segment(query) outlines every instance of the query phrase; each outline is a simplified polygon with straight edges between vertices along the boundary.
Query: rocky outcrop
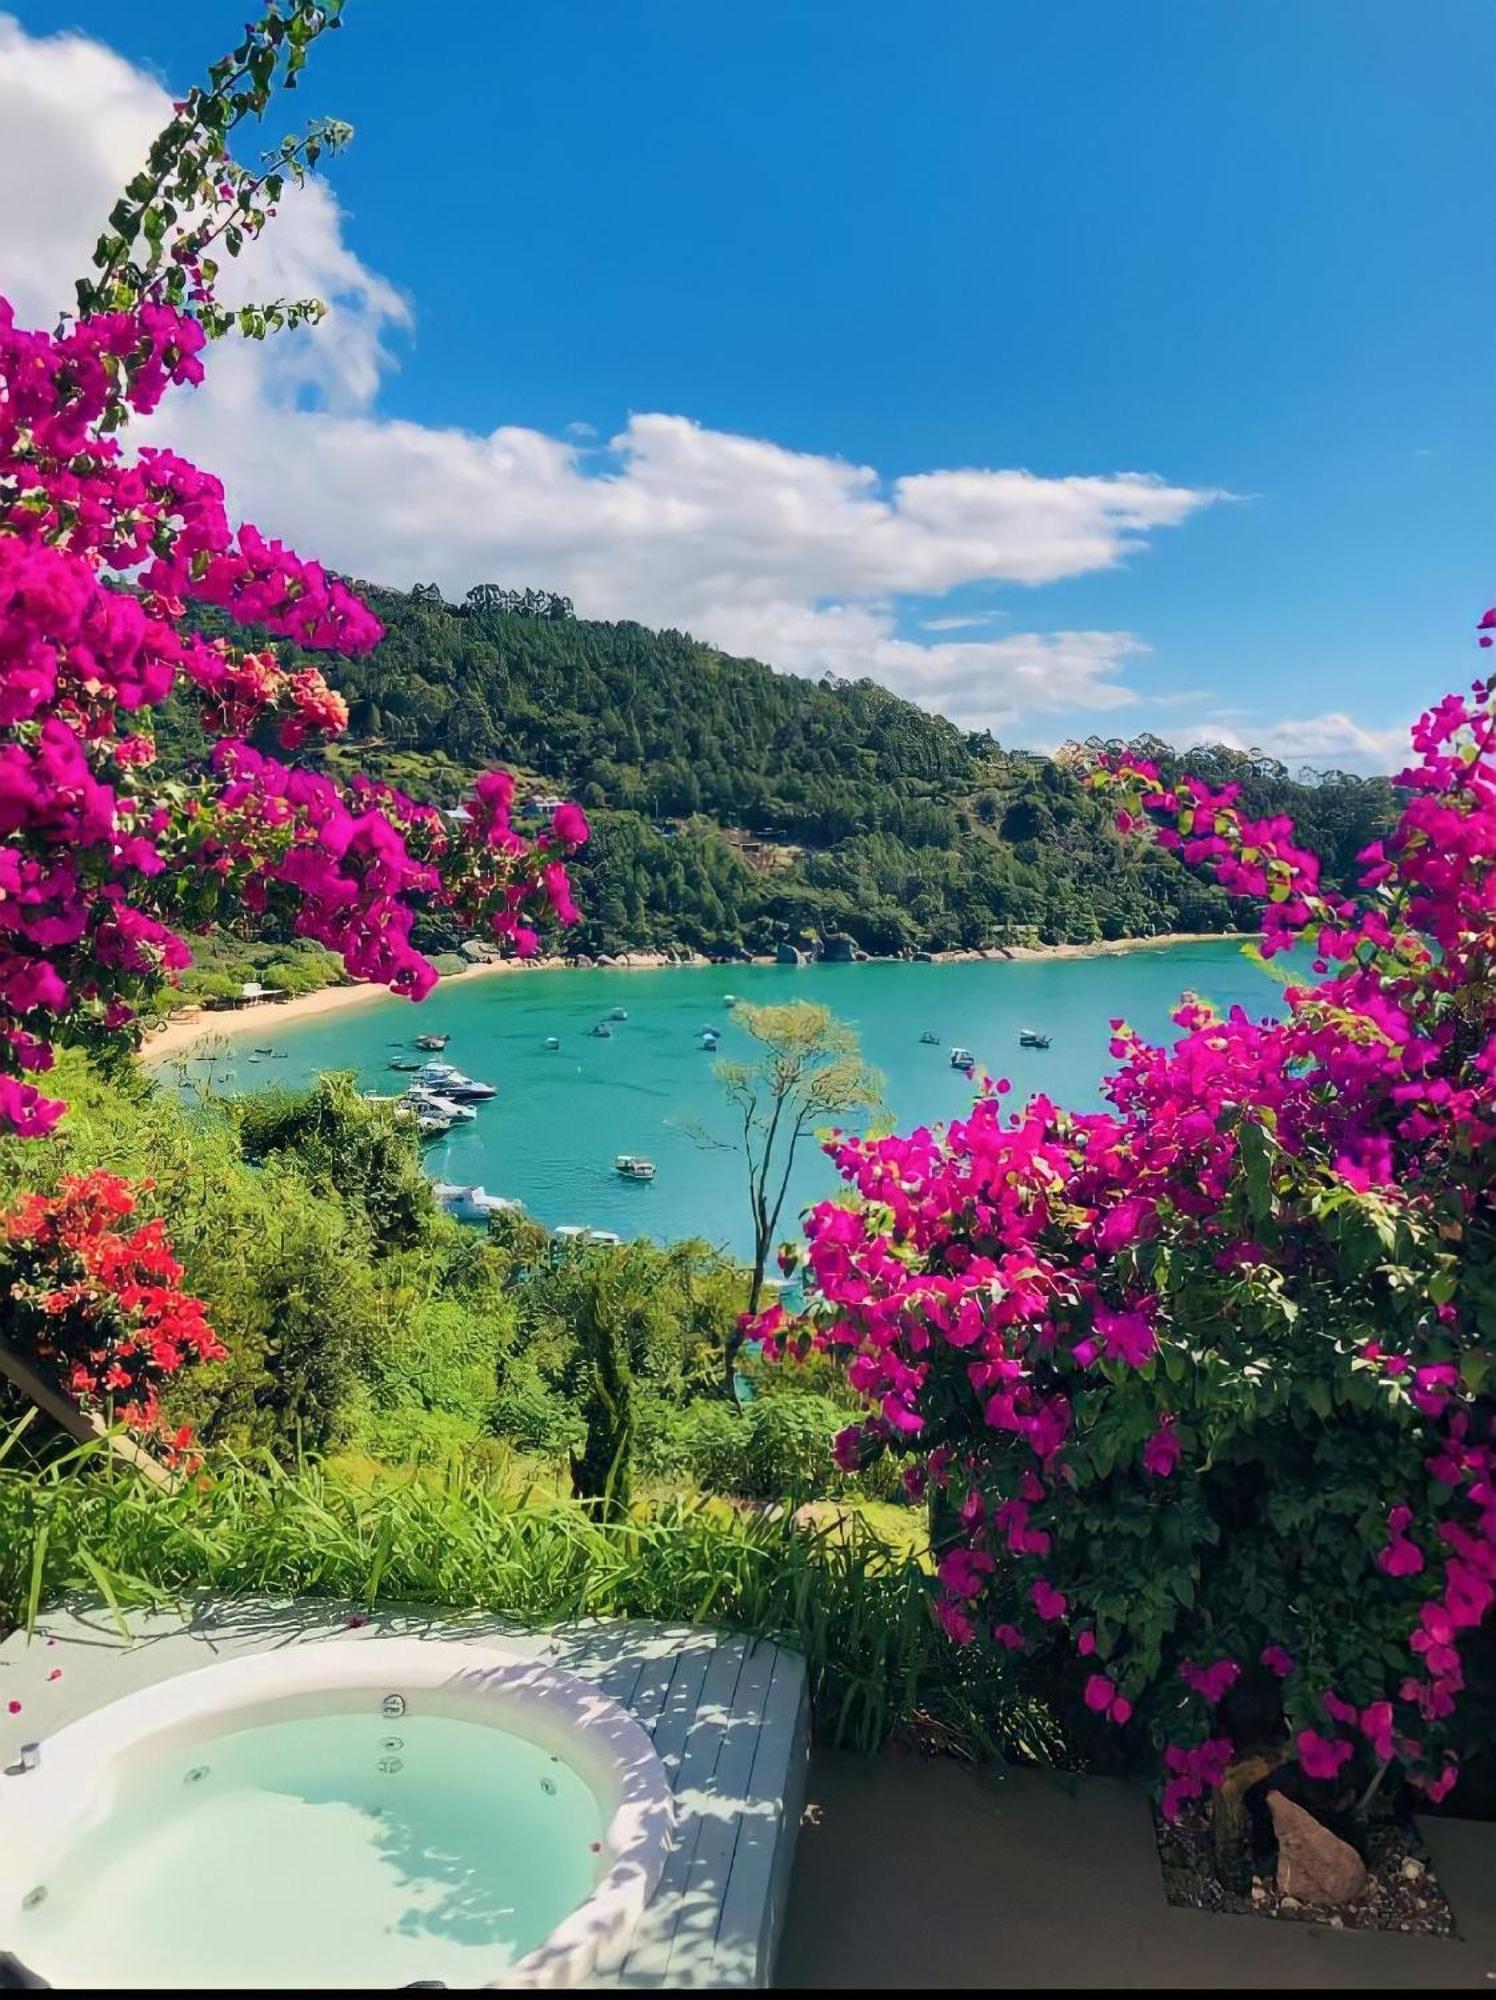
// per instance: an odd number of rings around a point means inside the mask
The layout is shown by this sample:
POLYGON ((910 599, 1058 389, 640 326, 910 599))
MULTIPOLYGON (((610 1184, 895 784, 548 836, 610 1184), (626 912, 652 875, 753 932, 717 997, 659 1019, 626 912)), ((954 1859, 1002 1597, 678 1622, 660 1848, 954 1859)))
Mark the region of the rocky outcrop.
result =
POLYGON ((787 943, 782 943, 777 948, 775 954, 775 962, 782 965, 803 965, 807 962, 805 954, 796 947, 787 943))

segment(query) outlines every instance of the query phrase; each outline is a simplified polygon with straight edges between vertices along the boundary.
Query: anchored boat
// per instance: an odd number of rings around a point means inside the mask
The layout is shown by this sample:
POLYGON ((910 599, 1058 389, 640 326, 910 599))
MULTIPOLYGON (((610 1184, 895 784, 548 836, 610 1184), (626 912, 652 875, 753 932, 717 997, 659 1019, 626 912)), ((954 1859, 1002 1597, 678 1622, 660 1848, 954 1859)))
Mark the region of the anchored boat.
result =
POLYGON ((951 1067, 964 1071, 971 1071, 975 1065, 975 1057, 971 1051, 957 1045, 950 1050, 949 1059, 951 1067))
POLYGON ((416 1086, 408 1094, 408 1101, 418 1113, 429 1113, 445 1119, 450 1124, 476 1121, 476 1110, 473 1105, 444 1096, 428 1088, 416 1086))
POLYGON ((1019 1040, 1020 1047, 1041 1050, 1050 1048, 1052 1037, 1030 1028, 1025 1028, 1020 1031, 1019 1040))
POLYGON ((615 1232, 596 1229, 581 1225, 561 1225, 552 1230, 552 1242, 560 1248, 569 1249, 589 1246, 616 1247, 621 1246, 622 1238, 615 1232))
POLYGON ((492 1215, 521 1212, 524 1204, 518 1200, 491 1195, 481 1184, 454 1184, 438 1181, 433 1185, 433 1193, 440 1206, 450 1215, 461 1221, 486 1222, 492 1215))
POLYGON ((653 1162, 644 1157, 624 1154, 616 1157, 614 1164, 615 1170, 621 1177, 630 1180, 644 1182, 652 1181, 656 1173, 656 1168, 653 1162))
POLYGON ((445 1049, 450 1039, 450 1034, 424 1033, 416 1037, 414 1046, 421 1050, 440 1052, 445 1049))
POLYGON ((938 1046, 939 1037, 934 1031, 926 1030, 920 1035, 920 1041, 923 1045, 938 1046))
POLYGON ((459 1102, 490 1099, 497 1095, 496 1086, 483 1081, 472 1079, 450 1064, 439 1062, 429 1062, 421 1066, 417 1074, 417 1085, 459 1102))

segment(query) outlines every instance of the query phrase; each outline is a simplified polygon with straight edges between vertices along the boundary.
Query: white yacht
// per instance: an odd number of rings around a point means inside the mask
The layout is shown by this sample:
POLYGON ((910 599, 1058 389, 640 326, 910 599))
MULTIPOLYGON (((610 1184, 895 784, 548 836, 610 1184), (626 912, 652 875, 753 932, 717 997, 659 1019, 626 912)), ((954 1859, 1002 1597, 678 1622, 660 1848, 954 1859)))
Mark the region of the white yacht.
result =
POLYGON ((615 1171, 623 1178, 636 1181, 646 1182, 654 1179, 656 1172, 655 1163, 643 1157, 624 1154, 616 1157, 614 1163, 615 1171))
POLYGON ((446 1098, 457 1101, 487 1100, 497 1095, 496 1087, 489 1083, 469 1078, 462 1071, 445 1062, 428 1062, 421 1067, 416 1075, 414 1087, 435 1092, 446 1098))
POLYGON ((951 1048, 949 1059, 952 1067, 959 1070, 972 1070, 975 1065, 975 1057, 971 1051, 959 1046, 951 1048))

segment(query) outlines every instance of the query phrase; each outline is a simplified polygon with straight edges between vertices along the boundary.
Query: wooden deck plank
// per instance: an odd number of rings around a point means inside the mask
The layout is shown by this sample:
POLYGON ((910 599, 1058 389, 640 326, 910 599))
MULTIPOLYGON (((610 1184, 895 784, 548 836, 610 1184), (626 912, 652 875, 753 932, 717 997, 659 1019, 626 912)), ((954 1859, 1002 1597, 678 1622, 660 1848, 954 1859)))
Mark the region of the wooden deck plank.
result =
POLYGON ((735 1813, 737 1803, 718 1783, 722 1756, 737 1716, 737 1693, 752 1645, 743 1638, 719 1637, 713 1648, 704 1681, 691 1718, 675 1783, 679 1815, 675 1845, 667 1860, 655 1901, 672 1913, 668 1939, 661 1925, 658 1952, 650 1952, 648 1967, 653 1983, 691 1983, 689 1942, 682 1944, 683 1930, 689 1939, 693 1897, 691 1877, 703 1830, 715 1815, 735 1813))
POLYGON ((768 1983, 787 1889, 790 1861, 802 1811, 809 1740, 809 1702, 805 1663, 799 1655, 779 1649, 775 1656, 772 1682, 754 1738, 753 1763, 740 1814, 737 1837, 721 1899, 709 1984, 719 1985, 756 1985, 768 1983))
POLYGON ((711 1781, 711 1807, 695 1815, 696 1839, 686 1867, 682 1908, 666 1969, 667 1984, 714 1984, 714 1951, 723 1902, 745 1814, 753 1810, 750 1800, 752 1770, 779 1649, 761 1640, 748 1646, 735 1687, 711 1781))
POLYGON ((708 1632, 697 1632, 678 1654, 667 1699, 654 1730, 654 1745, 670 1778, 678 1802, 674 1844, 657 1889, 642 1917, 620 1975, 621 1985, 661 1985, 682 1906, 678 1865, 683 1848, 694 1848, 694 1822, 700 1799, 692 1787, 691 1775, 709 1756, 715 1759, 715 1738, 721 1735, 721 1721, 710 1712, 703 1714, 702 1705, 708 1678, 716 1663, 719 1676, 730 1672, 734 1683, 742 1659, 743 1641, 708 1632), (694 1740, 696 1748, 688 1767, 687 1759, 694 1740))

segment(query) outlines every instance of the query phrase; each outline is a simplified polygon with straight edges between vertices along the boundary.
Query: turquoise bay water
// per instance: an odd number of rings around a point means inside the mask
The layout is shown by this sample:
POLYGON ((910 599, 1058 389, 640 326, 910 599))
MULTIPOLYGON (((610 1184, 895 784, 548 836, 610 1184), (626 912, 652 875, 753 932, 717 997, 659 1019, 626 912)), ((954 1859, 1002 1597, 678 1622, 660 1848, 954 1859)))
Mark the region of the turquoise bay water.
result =
MULTIPOLYGON (((285 1028, 267 1011, 255 1024, 261 1031, 232 1044, 230 1089, 305 1081, 321 1069, 352 1069, 365 1088, 396 1092, 408 1081, 387 1066, 421 1032, 451 1033, 444 1059, 498 1086, 499 1097, 478 1107, 477 1119, 426 1148, 432 1176, 485 1185, 490 1193, 517 1198, 545 1225, 580 1224, 668 1241, 695 1235, 740 1254, 750 1246, 742 1155, 731 1148, 732 1120, 699 1039, 706 1023, 722 1029, 719 1056, 736 1058, 750 1047, 723 999, 728 991, 755 1003, 803 997, 823 1002, 858 1029, 866 1056, 885 1076, 885 1103, 900 1128, 947 1120, 969 1107, 972 1088, 947 1060, 952 1044, 972 1049, 980 1067, 1011 1080, 1016 1098, 1041 1090, 1074 1109, 1094 1107, 1108 1058, 1109 1020, 1120 1015, 1151 1038, 1169 1035, 1171 1008, 1186 989, 1260 1016, 1280 1011, 1280 988, 1232 940, 1092 958, 1005 962, 712 967, 644 972, 585 970, 445 981, 419 1009, 392 999, 285 1028), (658 1165, 653 1183, 625 1183, 611 1164, 623 1152, 645 1154, 658 1165), (604 1041, 588 1031, 617 1005, 629 1012, 604 1041), (1023 1026, 1052 1035, 1048 1052, 1018 1048, 1023 1026), (286 1051, 286 1060, 249 1061, 252 1040, 286 1051), (933 1048, 919 1041, 927 1028, 940 1038, 933 1048)), ((822 1154, 808 1146, 797 1163, 782 1228, 793 1234, 796 1206, 832 1191, 836 1178, 822 1154)))

